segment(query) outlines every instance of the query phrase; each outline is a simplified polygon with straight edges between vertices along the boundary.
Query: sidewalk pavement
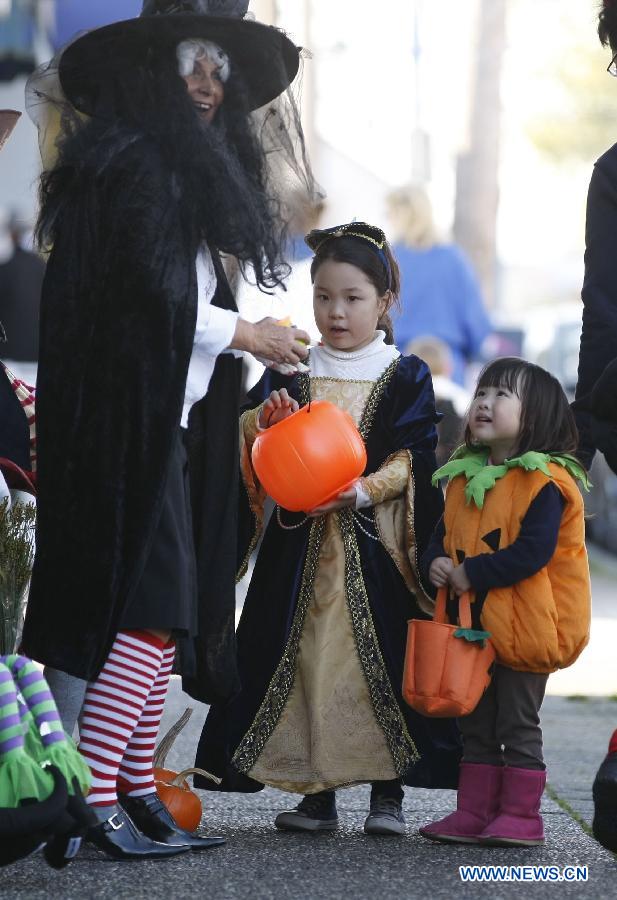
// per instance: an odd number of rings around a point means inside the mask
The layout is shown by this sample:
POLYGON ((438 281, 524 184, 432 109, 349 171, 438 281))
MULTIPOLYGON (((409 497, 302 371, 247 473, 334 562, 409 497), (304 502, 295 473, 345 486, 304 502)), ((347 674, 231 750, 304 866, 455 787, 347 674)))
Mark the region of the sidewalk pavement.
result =
POLYGON ((547 691, 548 695, 617 696, 617 557, 590 545, 588 549, 592 583, 592 618, 590 642, 574 665, 550 676, 547 691))
MULTIPOLYGON (((547 839, 544 848, 488 848, 438 845, 425 840, 416 832, 419 826, 448 813, 455 805, 455 792, 407 789, 404 805, 408 828, 405 838, 367 837, 361 832, 370 793, 365 785, 338 792, 341 827, 335 834, 299 835, 276 832, 272 823, 278 811, 295 805, 296 798, 271 789, 247 795, 202 792, 205 830, 227 837, 227 846, 162 862, 115 863, 87 847, 63 873, 51 870, 37 857, 0 870, 0 897, 4 900, 154 900, 186 900, 201 896, 223 900, 325 900, 336 898, 413 900, 430 896, 432 900, 456 896, 497 900, 529 896, 605 900, 617 897, 617 862, 589 834, 593 811, 591 792, 594 775, 605 753, 610 735, 617 725, 617 667, 614 654, 603 640, 607 625, 593 629, 592 645, 572 670, 575 680, 561 683, 557 691, 546 698, 542 713, 549 787, 542 804, 547 839), (460 865, 588 867, 588 882, 529 883, 523 882, 461 883, 460 865)), ((196 707, 191 720, 169 755, 168 767, 179 770, 192 764, 196 745, 207 709, 181 693, 179 679, 173 678, 161 731, 175 722, 186 706, 196 707)), ((615 561, 594 553, 592 557, 595 609, 613 628, 617 620, 615 561)))

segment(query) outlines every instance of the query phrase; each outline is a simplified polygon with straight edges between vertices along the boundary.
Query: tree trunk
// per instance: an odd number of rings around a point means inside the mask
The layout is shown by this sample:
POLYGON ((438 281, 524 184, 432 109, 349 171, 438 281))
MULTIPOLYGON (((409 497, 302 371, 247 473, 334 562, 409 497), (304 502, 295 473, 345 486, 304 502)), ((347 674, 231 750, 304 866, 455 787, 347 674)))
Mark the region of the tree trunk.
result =
POLYGON ((498 181, 500 146, 501 112, 500 87, 506 28, 506 0, 480 0, 477 48, 470 115, 470 130, 469 149, 458 157, 454 230, 455 240, 465 249, 474 264, 486 302, 492 308, 496 299, 496 272, 497 268, 496 231, 499 191, 498 181))

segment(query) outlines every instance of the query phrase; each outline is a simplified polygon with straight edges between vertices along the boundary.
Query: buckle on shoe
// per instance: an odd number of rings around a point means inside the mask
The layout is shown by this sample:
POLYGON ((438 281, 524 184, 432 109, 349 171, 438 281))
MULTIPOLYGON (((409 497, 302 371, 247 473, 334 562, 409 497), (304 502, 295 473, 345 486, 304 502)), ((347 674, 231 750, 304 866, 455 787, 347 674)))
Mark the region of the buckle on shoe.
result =
POLYGON ((107 822, 112 830, 116 831, 121 829, 125 823, 121 820, 119 820, 117 812, 107 820, 107 822))

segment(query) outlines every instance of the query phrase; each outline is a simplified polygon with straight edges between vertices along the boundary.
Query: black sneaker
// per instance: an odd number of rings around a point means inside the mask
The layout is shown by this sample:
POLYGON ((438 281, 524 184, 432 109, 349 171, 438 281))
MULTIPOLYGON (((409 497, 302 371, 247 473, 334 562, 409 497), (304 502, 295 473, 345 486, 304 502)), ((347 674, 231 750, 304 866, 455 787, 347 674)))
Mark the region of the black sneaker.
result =
POLYGON ((292 831, 332 831, 338 829, 338 819, 336 807, 335 793, 332 791, 305 796, 295 809, 280 813, 275 820, 275 826, 281 830, 292 831))
POLYGON ((369 814, 364 823, 364 830, 365 834, 384 835, 403 835, 406 831, 406 824, 402 812, 402 804, 394 798, 377 798, 371 801, 369 814))

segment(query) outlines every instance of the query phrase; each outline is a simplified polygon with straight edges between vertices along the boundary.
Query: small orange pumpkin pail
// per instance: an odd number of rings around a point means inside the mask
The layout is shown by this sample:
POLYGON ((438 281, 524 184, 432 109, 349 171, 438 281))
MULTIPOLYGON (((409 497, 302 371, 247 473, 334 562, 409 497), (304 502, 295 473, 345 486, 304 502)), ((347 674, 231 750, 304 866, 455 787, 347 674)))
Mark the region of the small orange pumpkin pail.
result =
POLYGON ((474 710, 491 680, 495 652, 486 632, 479 632, 471 630, 470 596, 466 593, 459 598, 459 626, 446 623, 446 587, 438 591, 433 620, 409 620, 403 680, 403 698, 416 711, 429 717, 459 717, 467 715, 474 710))
POLYGON ((322 505, 352 484, 365 470, 367 459, 365 445, 351 416, 328 401, 314 401, 258 435, 252 448, 252 461, 256 474, 267 493, 283 508, 295 512, 308 511, 322 505))

